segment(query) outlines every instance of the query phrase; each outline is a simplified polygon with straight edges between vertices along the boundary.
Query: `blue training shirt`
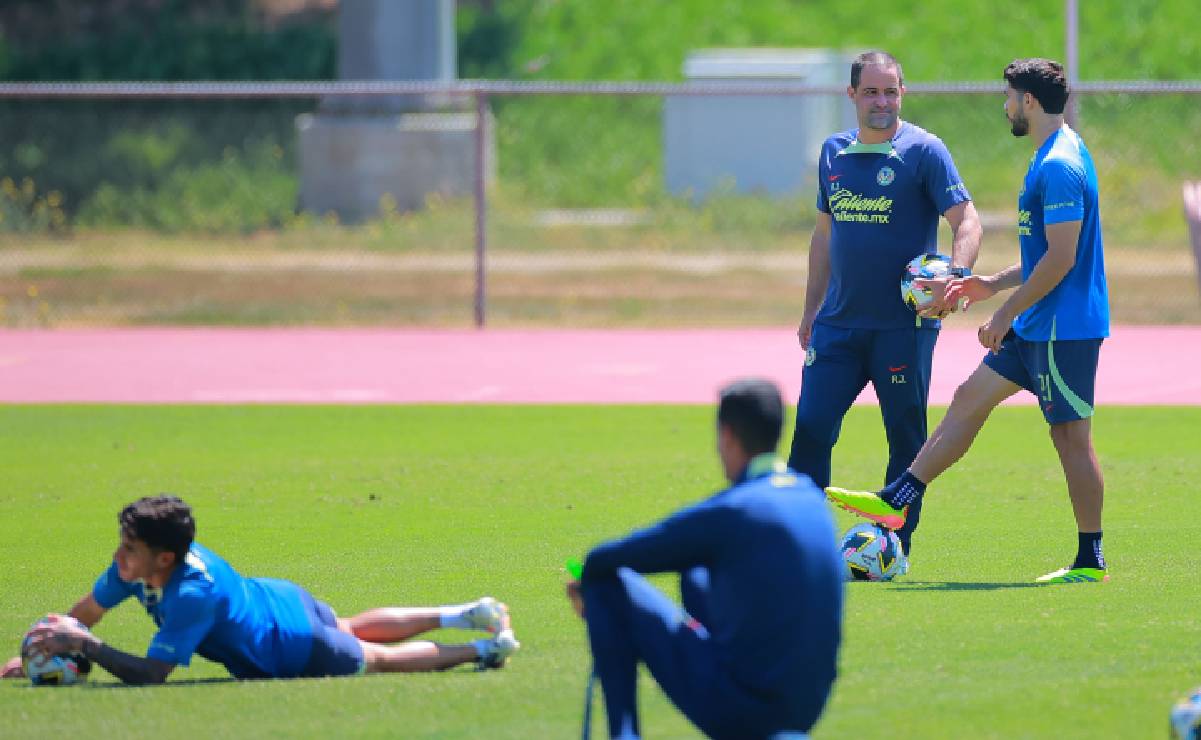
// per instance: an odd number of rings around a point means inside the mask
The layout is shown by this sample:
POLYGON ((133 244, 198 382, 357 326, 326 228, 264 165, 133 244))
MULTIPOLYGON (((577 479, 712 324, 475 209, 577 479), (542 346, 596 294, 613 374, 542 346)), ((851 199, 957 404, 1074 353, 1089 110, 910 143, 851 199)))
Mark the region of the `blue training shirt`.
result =
MULTIPOLYGON (((899 286, 905 264, 920 254, 937 252, 937 230, 942 213, 971 198, 943 141, 916 125, 903 121, 890 142, 868 146, 857 141, 858 128, 832 135, 824 142, 819 159, 817 209, 832 216, 830 282, 816 321, 847 329, 913 328, 918 320, 901 298, 899 286)), ((922 320, 922 326, 939 327, 937 320, 922 320)))
POLYGON ((786 709, 811 706, 816 691, 822 701, 835 677, 837 652, 840 640, 845 565, 839 552, 833 519, 822 492, 807 477, 793 472, 771 457, 754 459, 743 477, 731 487, 656 524, 594 548, 585 559, 582 581, 614 576, 618 568, 625 567, 641 573, 683 572, 700 565, 709 570, 709 621, 705 623, 721 664, 738 684, 786 709))
POLYGON ((109 609, 131 596, 138 598, 159 628, 148 649, 147 657, 187 667, 193 652, 223 665, 237 678, 279 678, 299 675, 309 660, 313 633, 302 597, 304 590, 289 581, 243 577, 218 555, 194 542, 183 563, 178 566, 162 589, 149 589, 143 583, 121 581, 115 561, 96 582, 92 594, 101 607, 109 609))
POLYGON ((1047 138, 1032 157, 1018 200, 1018 227, 1023 281, 1027 280, 1048 249, 1045 226, 1073 221, 1082 221, 1074 265, 1055 288, 1018 317, 1012 326, 1016 334, 1027 341, 1041 341, 1103 338, 1109 336, 1109 308, 1099 210, 1099 191, 1096 173, 1091 156, 1079 135, 1066 125, 1047 138))

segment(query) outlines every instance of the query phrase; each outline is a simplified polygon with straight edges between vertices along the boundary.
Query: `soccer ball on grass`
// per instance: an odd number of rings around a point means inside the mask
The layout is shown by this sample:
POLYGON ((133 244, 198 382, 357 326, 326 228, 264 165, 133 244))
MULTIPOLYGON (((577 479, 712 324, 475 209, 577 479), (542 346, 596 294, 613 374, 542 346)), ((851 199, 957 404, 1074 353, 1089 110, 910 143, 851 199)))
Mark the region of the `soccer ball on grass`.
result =
POLYGON ((901 572, 905 557, 900 541, 894 532, 882 526, 872 523, 860 523, 848 529, 841 540, 840 551, 848 569, 848 580, 873 581, 889 581, 901 572))
MULTIPOLYGON (((91 669, 91 661, 79 653, 46 656, 30 646, 31 639, 28 632, 21 642, 20 654, 24 672, 34 686, 65 686, 85 682, 91 669)), ((63 617, 75 622, 79 627, 87 629, 83 624, 71 617, 63 617)), ((36 622, 35 626, 50 622, 47 617, 36 622)))

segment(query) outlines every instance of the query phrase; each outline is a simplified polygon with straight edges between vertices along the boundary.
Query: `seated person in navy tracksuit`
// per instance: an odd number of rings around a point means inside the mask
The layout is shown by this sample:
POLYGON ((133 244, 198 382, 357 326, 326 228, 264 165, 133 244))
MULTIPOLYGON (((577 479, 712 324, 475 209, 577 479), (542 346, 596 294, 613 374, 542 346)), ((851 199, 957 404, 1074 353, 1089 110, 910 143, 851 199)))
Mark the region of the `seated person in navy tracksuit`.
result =
POLYGON ((637 663, 644 662, 669 698, 706 735, 717 738, 755 738, 790 732, 808 732, 820 715, 834 682, 840 634, 844 575, 833 520, 822 493, 809 479, 790 470, 774 457, 784 415, 779 389, 765 380, 742 380, 722 389, 717 417, 718 452, 730 487, 647 528, 595 547, 587 556, 580 579, 567 584, 568 596, 586 623, 596 672, 603 688, 611 737, 632 738, 640 736, 636 699, 637 663), (681 576, 682 610, 639 574, 677 571, 681 576))

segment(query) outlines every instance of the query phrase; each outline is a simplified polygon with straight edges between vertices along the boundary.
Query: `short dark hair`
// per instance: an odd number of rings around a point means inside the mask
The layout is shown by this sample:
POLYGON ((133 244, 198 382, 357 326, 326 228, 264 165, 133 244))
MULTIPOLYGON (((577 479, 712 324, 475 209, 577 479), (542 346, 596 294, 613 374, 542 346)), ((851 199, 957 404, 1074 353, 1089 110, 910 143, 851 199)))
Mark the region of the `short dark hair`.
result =
POLYGON ((887 52, 878 50, 873 50, 861 53, 854 58, 851 65, 850 78, 850 84, 852 88, 857 89, 861 79, 862 71, 865 67, 870 66, 895 67, 900 84, 904 84, 903 71, 901 65, 897 59, 887 52))
POLYGON ((144 542, 152 549, 175 553, 177 563, 183 562, 195 536, 195 524, 190 506, 176 496, 162 494, 155 496, 142 498, 126 506, 119 514, 119 521, 122 534, 144 542))
POLYGON ((760 378, 747 378, 732 382, 721 389, 717 416, 718 424, 729 428, 747 454, 752 455, 775 451, 781 435, 784 413, 782 398, 777 386, 773 382, 760 378))
POLYGON ((1013 89, 1031 94, 1039 103, 1043 110, 1049 114, 1062 114, 1070 93, 1068 82, 1062 64, 1053 60, 1042 58, 1015 59, 1004 69, 1004 78, 1013 89))

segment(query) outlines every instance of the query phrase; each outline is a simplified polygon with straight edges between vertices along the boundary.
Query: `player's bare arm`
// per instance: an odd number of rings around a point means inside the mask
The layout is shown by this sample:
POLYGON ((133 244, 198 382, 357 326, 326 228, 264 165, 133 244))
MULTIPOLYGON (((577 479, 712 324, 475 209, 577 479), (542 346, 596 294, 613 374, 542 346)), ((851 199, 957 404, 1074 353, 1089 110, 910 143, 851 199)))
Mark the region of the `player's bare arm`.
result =
POLYGON ((1201 180, 1196 181, 1184 181, 1182 188, 1182 194, 1185 218, 1189 226, 1190 237, 1195 254, 1201 255, 1201 180))
POLYGON ((974 275, 949 281, 946 290, 946 298, 948 302, 962 303, 962 308, 966 311, 971 305, 989 299, 998 293, 1021 285, 1021 267, 1018 262, 991 275, 974 275))
POLYGON ((1054 289, 1071 269, 1075 262, 1077 245, 1082 225, 1082 221, 1069 221, 1045 226, 1045 231, 1048 243, 1048 250, 1038 262, 1030 275, 979 330, 979 340, 983 346, 995 352, 999 351, 1001 343, 1016 317, 1054 289))
POLYGON ((952 230, 952 241, 951 256, 952 266, 973 268, 977 260, 983 234, 983 230, 980 219, 973 202, 969 200, 954 205, 943 214, 952 230))
POLYGON ((813 323, 824 299, 830 277, 830 240, 832 224, 832 216, 819 210, 811 238, 808 262, 808 271, 804 311, 797 335, 801 347, 807 349, 810 343, 813 323))
POLYGON ((31 647, 48 655, 72 653, 80 653, 124 682, 130 684, 154 684, 164 682, 176 665, 151 658, 145 658, 120 651, 105 644, 87 630, 70 621, 51 614, 49 620, 36 626, 31 632, 31 647))
POLYGON ((1196 181, 1185 181, 1182 186, 1182 197, 1185 216, 1191 227, 1196 228, 1201 227, 1201 180, 1196 181))
POLYGON ((90 591, 76 603, 68 612, 68 616, 75 618, 89 628, 93 627, 100 621, 107 610, 98 603, 90 591))

